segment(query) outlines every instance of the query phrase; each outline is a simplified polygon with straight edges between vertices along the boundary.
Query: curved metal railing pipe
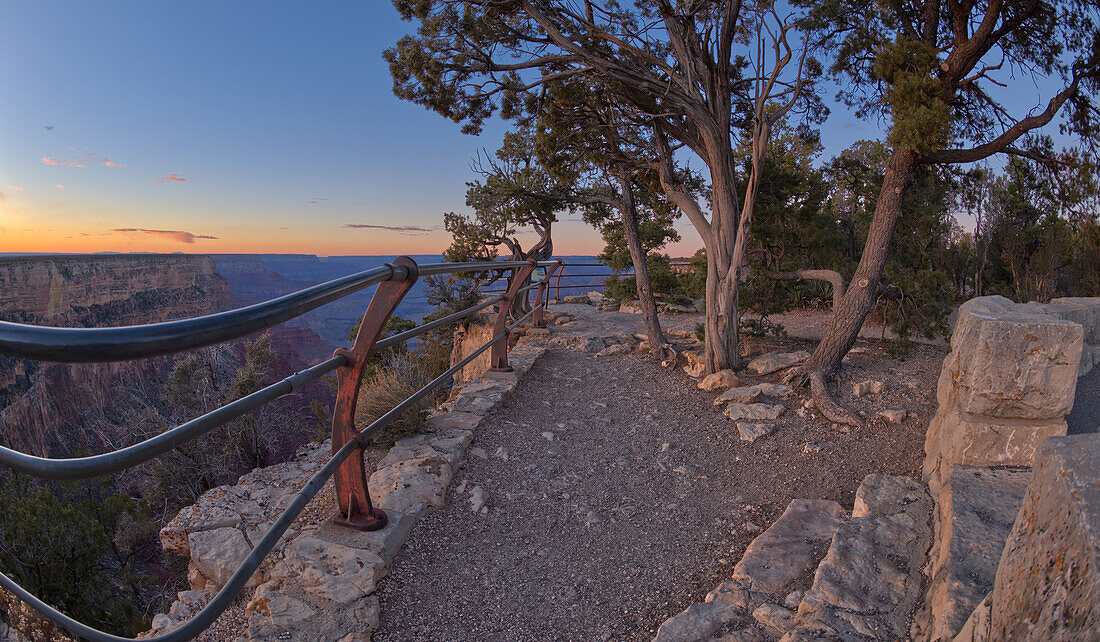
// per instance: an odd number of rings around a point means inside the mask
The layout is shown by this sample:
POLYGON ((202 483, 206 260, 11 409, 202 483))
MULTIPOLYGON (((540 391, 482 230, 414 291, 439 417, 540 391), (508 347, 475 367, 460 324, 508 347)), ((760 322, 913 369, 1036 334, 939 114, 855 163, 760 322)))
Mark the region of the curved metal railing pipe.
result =
POLYGON ((287 377, 262 389, 141 442, 112 452, 84 457, 57 459, 33 456, 0 446, 0 464, 38 478, 58 480, 71 479, 82 479, 114 473, 148 461, 193 440, 222 425, 295 390, 346 364, 346 357, 336 356, 321 363, 287 377))
POLYGON ((100 328, 60 328, 0 322, 0 353, 15 357, 44 361, 67 362, 96 362, 119 361, 158 356, 211 345, 239 338, 274 326, 335 300, 383 281, 406 278, 406 270, 399 266, 386 265, 340 278, 271 300, 246 307, 196 318, 135 326, 100 328))
MULTIPOLYGON (((207 346, 239 338, 277 325, 340 298, 384 281, 407 279, 405 268, 389 264, 320 284, 258 304, 196 318, 133 326, 102 328, 64 328, 0 322, 0 354, 33 360, 63 362, 96 362, 119 361, 159 356, 207 346)), ((420 266, 420 274, 445 274, 512 269, 528 265, 526 261, 498 261, 475 263, 443 263, 420 266)), ((539 265, 551 265, 552 260, 539 265)))

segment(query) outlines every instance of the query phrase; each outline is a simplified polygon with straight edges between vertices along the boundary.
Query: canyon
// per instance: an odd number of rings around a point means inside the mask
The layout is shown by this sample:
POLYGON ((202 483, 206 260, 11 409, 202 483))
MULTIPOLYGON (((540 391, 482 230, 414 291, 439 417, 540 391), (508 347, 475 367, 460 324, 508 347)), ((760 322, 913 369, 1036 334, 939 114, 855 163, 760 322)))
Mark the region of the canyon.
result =
MULTIPOLYGON (((167 255, 129 254, 125 255, 43 255, 0 258, 0 320, 63 327, 98 327, 142 324, 199 316, 245 305, 300 289, 308 284, 276 278, 237 293, 218 268, 218 263, 210 256, 177 254, 167 255)), ((5 446, 39 456, 64 457, 78 451, 99 452, 125 446, 130 438, 119 424, 147 404, 154 404, 175 363, 186 354, 132 361, 96 364, 43 363, 0 356, 0 435, 5 446)), ((334 348, 309 327, 283 325, 268 330, 276 358, 267 376, 279 379, 331 355, 334 348)), ((247 337, 230 344, 228 354, 240 362, 247 337)), ((309 415, 308 399, 302 395, 293 412, 304 417, 309 415)), ((313 392, 323 398, 329 393, 322 384, 313 392)))

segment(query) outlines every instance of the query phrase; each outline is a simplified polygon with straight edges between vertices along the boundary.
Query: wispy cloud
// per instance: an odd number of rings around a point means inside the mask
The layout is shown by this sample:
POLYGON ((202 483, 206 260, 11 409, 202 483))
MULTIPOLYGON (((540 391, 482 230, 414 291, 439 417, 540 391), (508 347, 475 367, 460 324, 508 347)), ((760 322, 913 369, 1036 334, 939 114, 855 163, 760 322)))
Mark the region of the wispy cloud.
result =
POLYGON ((44 164, 54 166, 86 167, 86 163, 74 160, 60 160, 49 156, 45 156, 41 159, 44 164))
POLYGON ((174 173, 172 173, 160 178, 154 179, 150 182, 157 183, 182 182, 193 180, 193 177, 187 177, 174 173))
POLYGON ((196 240, 203 239, 218 239, 218 237, 209 235, 194 234, 186 231, 170 230, 158 230, 139 228, 117 228, 106 231, 106 234, 115 234, 113 233, 143 235, 159 237, 171 241, 187 244, 193 244, 196 240))
POLYGON ((310 204, 317 204, 321 202, 329 200, 327 198, 319 197, 315 197, 310 200, 310 204))
POLYGON ((394 226, 367 224, 347 224, 342 227, 349 229, 372 229, 388 231, 409 236, 419 236, 427 234, 433 231, 433 228, 427 228, 415 226, 394 226))
POLYGON ((44 164, 52 166, 64 166, 84 168, 90 165, 103 165, 108 167, 117 168, 125 167, 124 165, 110 160, 110 159, 99 157, 93 153, 77 154, 72 157, 56 157, 52 155, 46 155, 41 159, 44 164))
POLYGON ((12 190, 15 191, 24 191, 24 188, 15 186, 8 184, 10 185, 6 185, 6 189, 12 190))

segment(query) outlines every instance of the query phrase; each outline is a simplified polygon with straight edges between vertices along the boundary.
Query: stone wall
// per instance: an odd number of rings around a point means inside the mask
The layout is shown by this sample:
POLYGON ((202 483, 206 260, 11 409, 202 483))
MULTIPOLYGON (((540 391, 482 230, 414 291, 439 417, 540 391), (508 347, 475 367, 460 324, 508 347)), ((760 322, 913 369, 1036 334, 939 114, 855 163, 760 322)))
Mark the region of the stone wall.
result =
POLYGON ((1035 486, 1031 471, 1049 438, 1065 436, 1067 428, 1065 417, 1073 407, 1078 377, 1091 370, 1100 351, 1100 298, 1061 299, 1049 304, 1017 304, 1001 296, 973 298, 961 307, 938 384, 938 410, 927 433, 923 474, 936 505, 934 519, 935 535, 926 572, 931 578, 924 603, 914 620, 912 638, 919 640, 952 640, 999 579, 1010 531, 1019 527, 1020 509, 1028 484, 1035 486))
POLYGON ((1033 476, 1001 556, 993 590, 973 613, 956 640, 968 642, 1003 640, 1064 640, 1094 641, 1100 639, 1100 465, 1100 435, 1090 434, 1047 439, 1038 449, 1033 476))
POLYGON ((1031 466, 1037 446, 1047 437, 1067 434, 1065 416, 1072 409, 1086 332, 1082 324, 1068 318, 1091 307, 1071 305, 1017 304, 1001 296, 973 298, 961 307, 951 341, 952 351, 947 355, 938 383, 938 410, 928 429, 923 474, 933 496, 937 498, 953 466, 1031 466))

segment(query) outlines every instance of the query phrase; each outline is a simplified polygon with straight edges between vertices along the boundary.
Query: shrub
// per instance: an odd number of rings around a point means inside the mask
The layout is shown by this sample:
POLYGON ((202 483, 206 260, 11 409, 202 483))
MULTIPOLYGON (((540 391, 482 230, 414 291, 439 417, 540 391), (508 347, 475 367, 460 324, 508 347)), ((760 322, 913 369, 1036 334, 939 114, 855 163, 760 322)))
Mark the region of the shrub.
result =
MULTIPOLYGON (((429 353, 418 350, 414 352, 396 353, 389 356, 386 361, 376 367, 373 374, 363 382, 356 410, 356 427, 360 432, 430 382, 436 375, 429 353)), ((390 445, 402 438, 418 433, 422 427, 424 413, 433 406, 438 393, 433 393, 425 396, 413 404, 370 438, 379 445, 390 445)))

